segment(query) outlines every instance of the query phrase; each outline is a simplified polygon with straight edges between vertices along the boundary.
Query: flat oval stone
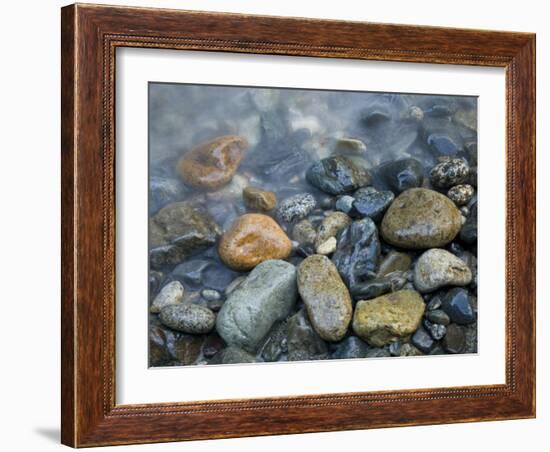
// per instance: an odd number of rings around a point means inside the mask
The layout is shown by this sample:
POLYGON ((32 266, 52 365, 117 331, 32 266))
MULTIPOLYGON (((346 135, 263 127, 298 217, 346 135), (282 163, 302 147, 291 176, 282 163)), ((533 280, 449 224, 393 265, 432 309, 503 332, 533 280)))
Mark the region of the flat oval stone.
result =
POLYGON ((292 264, 281 260, 269 260, 257 265, 241 284, 230 293, 217 316, 216 328, 219 334, 227 344, 242 348, 250 352, 254 352, 268 334, 275 323, 288 317, 294 308, 297 299, 296 270, 292 264))
POLYGON ((159 313, 164 307, 175 304, 181 303, 183 299, 184 292, 184 288, 182 284, 178 281, 172 281, 164 286, 159 293, 154 299, 151 305, 150 310, 151 313, 159 313))
POLYGON ((234 270, 250 270, 263 261, 274 259, 286 259, 292 251, 292 243, 280 226, 269 216, 261 214, 246 214, 237 218, 228 231, 223 235, 218 248, 220 257, 225 264, 234 270))
POLYGON ((168 327, 181 332, 192 334, 204 334, 209 332, 213 329, 215 322, 215 314, 209 309, 200 305, 184 303, 184 304, 169 305, 163 308, 159 314, 159 318, 162 323, 168 327))
POLYGON ((350 295, 347 288, 341 278, 336 267, 327 257, 319 255, 313 255, 303 260, 298 269, 298 290, 306 306, 309 318, 315 330, 324 340, 336 342, 341 340, 345 335, 352 317, 352 304, 350 295))
POLYGON ((462 224, 461 214, 452 201, 443 195, 432 190, 421 188, 414 188, 405 191, 395 199, 387 211, 381 223, 381 235, 389 243, 396 246, 409 249, 420 249, 441 247, 452 241, 459 232, 462 224))
POLYGON ((414 270, 414 282, 416 289, 423 293, 431 292, 441 287, 449 285, 458 286, 463 286, 469 284, 472 279, 472 273, 466 264, 459 258, 447 251, 442 249, 435 248, 427 251, 422 254, 417 261, 414 270))
POLYGON ((342 156, 332 156, 324 159, 310 167, 306 173, 306 177, 309 183, 321 190, 332 195, 338 195, 353 191, 370 183, 371 178, 367 170, 358 166, 349 158, 342 156))
POLYGON ((222 136, 200 145, 186 153, 182 156, 177 165, 177 171, 184 181, 186 183, 194 187, 209 190, 214 190, 219 188, 230 182, 233 176, 237 170, 243 157, 244 152, 248 147, 248 141, 242 137, 234 135, 228 135, 222 136))
POLYGON ((370 300, 361 300, 356 304, 352 327, 355 333, 374 347, 381 347, 398 339, 414 333, 420 325, 425 308, 425 304, 420 294, 413 290, 405 289, 370 300))

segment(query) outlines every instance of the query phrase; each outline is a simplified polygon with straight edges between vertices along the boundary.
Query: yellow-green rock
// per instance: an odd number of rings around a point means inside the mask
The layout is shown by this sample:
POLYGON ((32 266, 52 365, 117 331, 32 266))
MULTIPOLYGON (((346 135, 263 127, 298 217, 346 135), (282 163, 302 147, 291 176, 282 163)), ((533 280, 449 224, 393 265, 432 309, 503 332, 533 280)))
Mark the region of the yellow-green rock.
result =
POLYGON ((361 300, 356 304, 352 325, 354 332, 373 346, 380 347, 413 333, 418 329, 425 309, 425 304, 420 294, 414 290, 405 289, 369 300, 361 300))

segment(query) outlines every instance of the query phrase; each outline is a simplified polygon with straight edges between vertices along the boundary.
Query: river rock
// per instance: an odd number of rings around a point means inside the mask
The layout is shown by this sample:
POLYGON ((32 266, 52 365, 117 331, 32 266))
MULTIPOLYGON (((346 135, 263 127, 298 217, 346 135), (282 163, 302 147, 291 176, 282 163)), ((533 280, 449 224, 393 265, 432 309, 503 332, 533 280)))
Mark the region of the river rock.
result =
POLYGON ((237 170, 242 159, 244 152, 248 147, 247 140, 242 137, 233 135, 227 135, 215 139, 200 145, 188 152, 184 154, 177 164, 177 170, 184 182, 194 187, 202 189, 215 190, 230 182, 233 176, 237 170))
POLYGON ((150 245, 150 263, 153 268, 159 268, 164 266, 177 264, 198 251, 214 244, 221 232, 218 226, 207 213, 195 207, 189 202, 176 202, 161 208, 158 213, 151 218, 149 223, 150 229, 149 235, 150 245))
POLYGON ((468 216, 465 222, 460 231, 460 239, 468 244, 472 244, 477 242, 477 225, 478 221, 477 206, 477 201, 471 208, 468 216))
POLYGON ((358 283, 353 286, 351 293, 354 299, 361 299, 365 300, 377 297, 386 293, 397 291, 405 287, 408 283, 408 276, 406 273, 397 271, 381 277, 377 276, 376 278, 358 283))
POLYGON ((319 360, 328 358, 328 346, 322 339, 312 326, 310 321, 305 311, 302 309, 288 319, 288 334, 287 338, 288 356, 289 361, 319 360))
POLYGON ((421 163, 417 160, 412 158, 406 158, 379 165, 378 172, 391 190, 398 194, 408 189, 422 186, 424 178, 424 170, 421 163))
POLYGON ((465 183, 468 179, 470 169, 467 161, 461 158, 454 158, 442 162, 433 167, 430 173, 430 179, 433 186, 437 188, 446 188, 465 183))
POLYGON ((456 354, 463 353, 466 345, 466 340, 464 330, 464 328, 458 325, 454 324, 450 324, 447 328, 446 334, 442 341, 443 348, 449 353, 456 354))
POLYGON ((450 290, 449 290, 442 300, 442 308, 444 311, 450 318, 455 323, 464 325, 472 323, 475 321, 475 313, 473 309, 470 297, 467 290, 460 288, 455 288, 450 290))
POLYGON ((226 265, 233 269, 242 271, 252 269, 261 262, 272 259, 286 259, 292 251, 292 243, 281 228, 271 217, 261 214, 246 214, 237 218, 228 231, 223 235, 218 248, 219 256, 226 265))
POLYGON ((158 323, 149 326, 149 365, 153 367, 161 366, 184 365, 190 365, 195 364, 200 355, 202 345, 204 341, 204 336, 186 334, 175 331, 158 323))
POLYGON ((377 276, 382 277, 397 271, 401 272, 405 272, 409 270, 412 262, 411 258, 409 254, 392 250, 382 260, 379 267, 377 276))
POLYGON ((318 246, 324 243, 332 237, 336 237, 341 231, 351 223, 351 218, 343 212, 337 212, 339 211, 331 213, 323 219, 317 231, 317 237, 316 235, 315 245, 318 246))
POLYGON ((161 208, 166 205, 174 202, 181 198, 186 191, 185 187, 180 180, 173 178, 160 177, 156 176, 151 176, 149 180, 149 214, 154 214, 161 208))
POLYGON ((276 196, 274 192, 262 190, 256 187, 248 186, 243 190, 242 194, 245 205, 250 209, 265 211, 269 211, 275 208, 277 201, 276 196))
POLYGON ((366 190, 365 188, 357 190, 354 194, 354 200, 349 215, 354 218, 369 217, 376 222, 380 221, 383 215, 387 209, 394 200, 395 197, 392 191, 378 191, 370 187, 366 187, 370 190, 366 190))
POLYGON ((337 245, 337 241, 335 237, 331 237, 316 247, 316 253, 322 255, 331 255, 336 249, 337 245))
POLYGON ((475 191, 471 185, 467 184, 463 184, 459 185, 456 185, 450 188, 447 193, 448 198, 452 200, 457 206, 463 206, 467 204, 471 200, 474 195, 475 191))
POLYGON ((164 286, 159 293, 154 299, 151 305, 150 310, 151 313, 158 313, 165 307, 171 305, 177 304, 182 302, 184 294, 184 288, 182 284, 178 281, 172 281, 164 286))
POLYGON ((433 323, 442 325, 447 326, 450 322, 450 318, 449 316, 444 310, 440 309, 437 309, 433 310, 427 310, 425 315, 428 320, 433 323))
POLYGON ((282 321, 275 325, 271 330, 265 341, 261 347, 259 353, 265 362, 274 362, 280 360, 281 357, 288 352, 288 346, 287 337, 288 325, 287 321, 282 321))
POLYGON ((275 323, 284 319, 291 313, 297 299, 296 270, 293 265, 281 260, 269 260, 263 262, 256 267, 238 287, 231 292, 222 307, 217 318, 216 328, 221 337, 229 344, 237 346, 251 352, 255 351, 275 323))
POLYGON ((334 195, 338 195, 353 191, 361 187, 368 185, 370 181, 370 176, 367 170, 358 166, 349 158, 342 156, 333 156, 322 160, 312 165, 308 170, 306 174, 306 178, 312 185, 325 192, 334 195))
POLYGON ((353 330, 359 336, 375 347, 381 347, 398 339, 414 333, 420 325, 425 307, 424 301, 418 292, 411 290, 402 290, 370 300, 362 300, 357 303, 353 319, 353 330))
POLYGON ((256 358, 251 354, 237 347, 229 346, 216 353, 208 363, 212 365, 217 364, 239 364, 252 363, 256 362, 256 358))
POLYGON ((422 356, 423 354, 420 350, 413 345, 409 343, 404 343, 401 347, 399 351, 399 356, 403 357, 416 356, 422 356))
POLYGON ((372 220, 368 217, 361 220, 354 221, 342 231, 338 239, 337 248, 333 255, 332 259, 337 268, 347 285, 349 289, 353 292, 358 285, 363 282, 374 278, 376 275, 380 253, 380 244, 376 226, 372 220))
POLYGON ((365 357, 368 358, 382 358, 389 357, 391 356, 390 351, 385 348, 381 348, 377 347, 375 348, 370 348, 367 352, 365 357))
POLYGON ((443 246, 452 241, 460 230, 462 223, 462 216, 452 201, 443 195, 432 190, 421 188, 414 188, 405 191, 395 199, 386 212, 381 224, 381 235, 389 243, 395 246, 411 249, 423 249, 443 246))
POLYGON ((290 223, 296 220, 304 219, 316 206, 316 200, 310 193, 300 193, 285 199, 279 204, 276 214, 278 219, 284 222, 290 223))
POLYGON ((325 340, 333 342, 339 341, 344 337, 352 317, 352 302, 347 288, 341 278, 336 267, 326 256, 314 255, 305 259, 298 268, 298 290, 307 309, 308 316, 316 332, 325 340))
POLYGON ((183 304, 170 305, 165 307, 160 311, 159 318, 163 324, 177 331, 192 334, 204 334, 209 332, 213 329, 215 322, 215 315, 209 308, 194 304, 183 303, 183 304))
POLYGON ((429 333, 421 326, 413 335, 411 339, 411 343, 418 349, 424 353, 429 353, 433 347, 435 343, 433 339, 429 333))
POLYGON ((469 284, 472 279, 472 273, 466 264, 460 259, 446 250, 435 248, 423 253, 417 261, 414 270, 414 283, 417 289, 422 293, 431 292, 441 287, 449 285, 462 286, 469 284))
POLYGON ((355 336, 349 336, 341 342, 335 345, 336 347, 331 356, 332 359, 346 359, 361 358, 365 358, 368 351, 369 347, 364 341, 359 338, 355 336))
POLYGON ((315 241, 317 236, 317 232, 315 228, 312 223, 308 219, 304 219, 295 224, 292 230, 292 235, 293 239, 300 243, 300 245, 306 246, 313 245, 315 241))
POLYGON ((353 206, 353 202, 356 200, 351 196, 349 195, 343 195, 338 197, 335 203, 335 206, 336 210, 340 211, 347 214, 350 212, 353 206))

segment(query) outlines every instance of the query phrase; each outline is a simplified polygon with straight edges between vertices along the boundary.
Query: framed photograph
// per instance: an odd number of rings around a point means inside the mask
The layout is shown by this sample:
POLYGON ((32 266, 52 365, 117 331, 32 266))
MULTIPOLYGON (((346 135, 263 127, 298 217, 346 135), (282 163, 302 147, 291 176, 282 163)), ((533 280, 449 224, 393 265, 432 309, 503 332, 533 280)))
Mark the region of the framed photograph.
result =
POLYGON ((534 34, 75 4, 62 8, 62 443, 78 447, 525 418, 535 417, 535 38, 534 34))

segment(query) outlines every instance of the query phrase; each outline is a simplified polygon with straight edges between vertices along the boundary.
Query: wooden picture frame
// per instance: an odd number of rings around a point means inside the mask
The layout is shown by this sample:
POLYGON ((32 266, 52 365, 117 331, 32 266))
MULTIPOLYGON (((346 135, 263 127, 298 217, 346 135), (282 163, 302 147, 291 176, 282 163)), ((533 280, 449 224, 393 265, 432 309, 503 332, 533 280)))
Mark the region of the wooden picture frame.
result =
POLYGON ((75 4, 62 8, 62 362, 62 443, 76 447, 204 439, 479 421, 527 418, 535 417, 535 38, 534 34, 321 20, 75 4), (506 384, 498 385, 237 400, 116 406, 115 402, 115 185, 115 50, 119 47, 136 47, 249 53, 501 67, 506 69, 506 195, 506 384))

